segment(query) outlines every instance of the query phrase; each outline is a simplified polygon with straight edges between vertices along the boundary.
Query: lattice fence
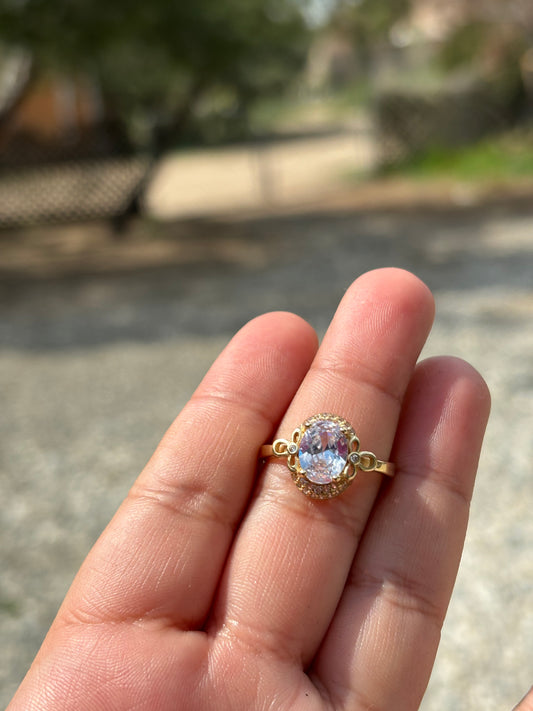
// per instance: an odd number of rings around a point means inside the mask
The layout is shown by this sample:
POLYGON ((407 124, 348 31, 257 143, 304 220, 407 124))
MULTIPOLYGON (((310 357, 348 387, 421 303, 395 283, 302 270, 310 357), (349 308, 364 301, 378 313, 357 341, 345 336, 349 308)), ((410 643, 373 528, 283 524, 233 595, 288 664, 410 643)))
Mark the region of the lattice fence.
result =
POLYGON ((135 209, 147 183, 153 166, 153 157, 148 154, 137 154, 108 140, 98 140, 70 143, 66 140, 52 148, 21 140, 16 143, 6 143, 0 151, 0 228, 28 225, 38 223, 90 220, 97 218, 120 218, 135 209))
POLYGON ((504 130, 512 123, 512 106, 488 84, 442 89, 437 92, 424 94, 416 92, 388 90, 379 94, 375 103, 375 117, 380 149, 380 162, 385 166, 402 162, 432 147, 458 147, 471 144, 488 134, 504 130))

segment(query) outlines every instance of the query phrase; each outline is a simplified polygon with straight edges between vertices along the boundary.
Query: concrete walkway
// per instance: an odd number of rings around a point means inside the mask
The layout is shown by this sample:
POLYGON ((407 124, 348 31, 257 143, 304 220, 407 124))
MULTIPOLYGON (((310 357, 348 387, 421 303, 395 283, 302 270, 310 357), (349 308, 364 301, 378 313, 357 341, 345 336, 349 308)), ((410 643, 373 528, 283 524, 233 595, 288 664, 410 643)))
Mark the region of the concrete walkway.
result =
POLYGON ((171 154, 162 160, 155 173, 147 195, 146 206, 149 213, 159 218, 168 219, 233 212, 237 210, 287 206, 303 200, 320 199, 337 191, 353 173, 366 171, 373 166, 375 159, 375 146, 369 127, 361 120, 356 126, 335 132, 252 146, 187 151, 171 154))

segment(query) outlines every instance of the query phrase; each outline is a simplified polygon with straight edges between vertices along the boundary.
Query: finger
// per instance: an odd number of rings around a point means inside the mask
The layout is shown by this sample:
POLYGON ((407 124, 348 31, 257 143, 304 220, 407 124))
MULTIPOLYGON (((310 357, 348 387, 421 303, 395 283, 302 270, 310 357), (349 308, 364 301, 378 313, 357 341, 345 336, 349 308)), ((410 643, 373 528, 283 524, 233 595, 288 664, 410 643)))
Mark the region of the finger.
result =
MULTIPOLYGON (((358 540, 379 487, 381 475, 373 473, 357 476, 352 486, 336 499, 321 501, 309 499, 296 489, 285 464, 275 463, 268 466, 232 550, 215 607, 210 629, 221 631, 221 640, 235 640, 280 655, 302 659, 304 664, 312 658, 329 624, 343 589, 358 540)), ((366 275, 355 282, 342 301, 309 373, 293 401, 279 431, 281 436, 288 436, 296 426, 314 413, 332 412, 348 419, 354 426, 364 449, 369 448, 386 458, 392 442, 402 397, 433 317, 432 297, 426 287, 412 275, 398 270, 381 270, 366 275)))
POLYGON ((533 688, 528 693, 514 709, 513 711, 533 711, 533 688))
POLYGON ((393 450, 398 472, 377 503, 356 556, 343 597, 324 643, 315 661, 314 672, 337 705, 342 708, 393 708, 399 711, 417 710, 427 684, 440 637, 440 631, 454 583, 465 535, 469 506, 480 449, 489 409, 489 396, 485 385, 477 373, 465 363, 456 359, 440 358, 427 361, 418 367, 410 387, 393 450))
POLYGON ((210 605, 236 527, 243 513, 257 470, 257 452, 260 445, 272 433, 308 368, 316 349, 316 336, 308 324, 292 314, 277 313, 263 316, 251 322, 238 333, 217 360, 189 402, 172 425, 124 503, 88 557, 67 598, 63 612, 75 614, 77 619, 118 619, 161 618, 184 629, 201 625, 210 605))

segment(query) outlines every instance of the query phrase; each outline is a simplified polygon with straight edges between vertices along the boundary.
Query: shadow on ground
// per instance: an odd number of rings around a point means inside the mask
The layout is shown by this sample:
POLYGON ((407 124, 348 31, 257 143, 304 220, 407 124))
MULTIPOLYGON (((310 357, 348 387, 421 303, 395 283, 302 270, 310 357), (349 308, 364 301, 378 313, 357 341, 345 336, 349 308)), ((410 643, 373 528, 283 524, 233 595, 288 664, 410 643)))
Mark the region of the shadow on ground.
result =
MULTIPOLYGON (((343 292, 357 275, 374 268, 393 265, 415 271, 437 294, 452 291, 529 289, 533 270, 533 234, 530 228, 533 208, 522 203, 447 210, 423 209, 376 211, 301 212, 297 214, 241 219, 183 221, 169 224, 138 220, 127 235, 117 238, 105 224, 0 233, 0 248, 4 256, 0 270, 0 341, 7 347, 30 349, 58 349, 86 347, 125 340, 147 342, 185 335, 229 335, 256 314, 275 309, 291 310, 310 320, 318 330, 325 328, 343 292)), ((521 317, 522 310, 502 315, 502 328, 511 317, 521 317)))

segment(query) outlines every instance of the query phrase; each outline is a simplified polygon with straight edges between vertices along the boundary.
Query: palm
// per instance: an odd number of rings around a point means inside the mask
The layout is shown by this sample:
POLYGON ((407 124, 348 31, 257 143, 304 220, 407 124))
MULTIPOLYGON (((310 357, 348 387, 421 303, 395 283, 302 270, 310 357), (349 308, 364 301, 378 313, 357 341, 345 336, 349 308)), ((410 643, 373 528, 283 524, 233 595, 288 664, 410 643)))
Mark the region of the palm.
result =
POLYGON ((250 323, 228 345, 172 427, 81 569, 33 667, 9 709, 144 710, 356 709, 417 709, 427 683, 460 556, 477 459, 488 410, 488 395, 480 378, 466 363, 439 358, 414 366, 432 321, 432 301, 427 289, 409 274, 387 269, 359 279, 346 295, 317 354, 314 334, 306 323, 288 314, 269 314, 250 323), (292 483, 285 466, 278 461, 257 472, 257 451, 277 430, 285 437, 309 415, 325 411, 340 413, 354 425, 364 447, 396 462, 399 475, 380 489, 380 475, 361 473, 339 498, 317 502, 303 496, 292 483))

